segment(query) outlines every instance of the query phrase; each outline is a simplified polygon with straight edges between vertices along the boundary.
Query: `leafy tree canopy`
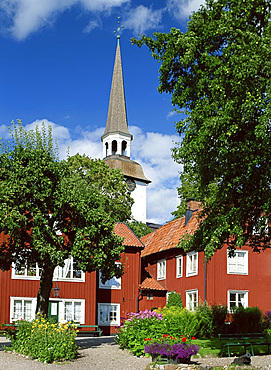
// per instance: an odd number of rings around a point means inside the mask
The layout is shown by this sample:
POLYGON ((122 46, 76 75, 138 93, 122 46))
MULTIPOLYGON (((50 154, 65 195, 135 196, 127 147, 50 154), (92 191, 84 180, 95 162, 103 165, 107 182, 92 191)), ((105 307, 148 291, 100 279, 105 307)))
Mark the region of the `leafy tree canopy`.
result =
POLYGON ((140 40, 132 39, 137 46, 147 45, 153 56, 160 64, 159 74, 160 85, 158 91, 172 94, 172 103, 176 110, 185 114, 185 118, 176 124, 177 131, 182 137, 182 141, 173 151, 174 160, 183 165, 182 179, 186 181, 179 190, 181 199, 185 200, 187 190, 193 198, 193 186, 197 197, 205 200, 200 227, 189 240, 188 248, 203 249, 210 258, 215 250, 222 247, 224 241, 228 242, 229 248, 233 250, 247 242, 256 251, 270 246, 270 234, 266 234, 266 221, 270 218, 271 184, 270 160, 271 156, 271 131, 270 120, 271 112, 270 97, 271 43, 270 0, 264 0, 210 0, 192 15, 184 33, 174 28, 168 33, 154 33, 152 37, 143 36, 140 40))
POLYGON ((40 131, 38 127, 33 131, 28 131, 21 124, 13 126, 11 132, 12 142, 1 142, 0 153, 0 269, 9 270, 12 262, 20 266, 30 265, 37 262, 41 272, 40 285, 37 302, 37 312, 47 314, 49 298, 52 286, 53 273, 56 266, 63 265, 68 256, 73 256, 82 270, 90 272, 99 269, 105 282, 114 276, 120 277, 123 271, 114 262, 120 259, 120 254, 123 250, 122 239, 114 234, 113 230, 115 222, 130 219, 132 199, 126 189, 123 175, 117 170, 110 170, 102 160, 93 160, 79 154, 60 161, 58 157, 57 147, 52 140, 51 130, 46 131, 44 125, 40 131))
POLYGON ((140 238, 145 235, 153 231, 151 228, 150 228, 144 223, 133 219, 132 221, 128 223, 128 225, 130 228, 138 238, 140 238))

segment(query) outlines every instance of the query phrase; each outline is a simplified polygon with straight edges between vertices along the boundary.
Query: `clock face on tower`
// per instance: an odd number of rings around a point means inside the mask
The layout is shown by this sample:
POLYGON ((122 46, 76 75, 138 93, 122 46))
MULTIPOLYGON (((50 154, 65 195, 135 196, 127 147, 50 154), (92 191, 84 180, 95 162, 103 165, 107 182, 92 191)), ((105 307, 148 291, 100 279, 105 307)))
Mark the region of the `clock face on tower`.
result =
POLYGON ((135 181, 131 179, 127 179, 126 181, 126 185, 129 192, 135 191, 134 190, 136 186, 136 185, 135 181))

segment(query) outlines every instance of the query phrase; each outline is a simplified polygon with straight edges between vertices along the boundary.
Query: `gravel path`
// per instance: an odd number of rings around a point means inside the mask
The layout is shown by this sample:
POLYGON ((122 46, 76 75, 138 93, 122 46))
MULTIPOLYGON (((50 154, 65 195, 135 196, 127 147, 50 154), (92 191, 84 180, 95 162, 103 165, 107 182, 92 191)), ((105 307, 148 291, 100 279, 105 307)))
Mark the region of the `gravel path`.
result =
MULTIPOLYGON (((88 337, 81 337, 77 338, 77 343, 80 347, 79 356, 75 361, 71 361, 59 364, 45 364, 35 360, 31 360, 20 355, 10 353, 2 350, 2 345, 9 345, 10 341, 0 336, 0 369, 9 370, 34 370, 45 369, 49 370, 54 369, 76 370, 74 369, 87 370, 91 369, 100 370, 125 370, 129 369, 138 370, 145 370, 147 365, 151 362, 151 358, 138 358, 132 355, 127 351, 120 350, 113 337, 102 337, 98 338, 88 337)), ((188 369, 196 368, 201 369, 211 369, 216 366, 221 366, 225 368, 233 362, 234 358, 204 358, 204 359, 194 359, 194 367, 188 366, 188 369)), ((252 357, 251 365, 260 369, 271 370, 271 355, 267 356, 256 356, 252 357)), ((180 368, 186 369, 187 365, 184 365, 180 368)))

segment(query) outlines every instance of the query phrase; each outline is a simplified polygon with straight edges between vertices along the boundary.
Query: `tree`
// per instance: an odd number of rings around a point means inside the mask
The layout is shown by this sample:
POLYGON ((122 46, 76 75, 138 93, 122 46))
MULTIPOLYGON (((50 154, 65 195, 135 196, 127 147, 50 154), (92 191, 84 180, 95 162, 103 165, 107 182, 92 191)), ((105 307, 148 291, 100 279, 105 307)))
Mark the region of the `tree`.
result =
POLYGON ((120 254, 123 250, 122 239, 113 233, 115 221, 124 221, 130 218, 132 200, 127 191, 123 176, 118 170, 110 170, 102 160, 92 160, 84 156, 77 155, 61 161, 58 158, 57 147, 52 141, 51 129, 47 133, 44 125, 40 131, 38 127, 33 131, 26 131, 21 124, 11 130, 12 141, 8 143, 1 142, 0 167, 0 243, 0 269, 9 270, 13 261, 18 268, 38 263, 40 271, 40 285, 37 297, 37 306, 36 311, 47 315, 54 270, 57 265, 63 266, 65 260, 71 256, 76 260, 80 269, 91 272, 97 269, 101 271, 103 282, 115 276, 120 277, 124 271, 114 262, 120 258, 120 254))
POLYGON ((271 148, 270 144, 271 134, 270 118, 271 112, 270 97, 271 43, 270 0, 243 1, 239 0, 210 0, 190 17, 186 33, 174 28, 168 33, 154 33, 152 37, 143 36, 140 40, 132 39, 137 46, 147 45, 153 56, 160 64, 160 83, 158 91, 172 94, 172 103, 176 110, 186 114, 185 118, 176 124, 177 131, 182 137, 181 144, 173 149, 173 158, 179 163, 183 164, 183 177, 195 187, 196 195, 205 201, 199 228, 189 240, 187 247, 205 251, 208 258, 226 241, 231 251, 247 242, 255 252, 270 246, 270 233, 266 233, 266 222, 270 218, 271 196, 271 148))
POLYGON ((128 223, 129 228, 131 229, 138 238, 140 238, 145 235, 152 232, 153 230, 144 223, 140 221, 134 220, 134 219, 128 223))

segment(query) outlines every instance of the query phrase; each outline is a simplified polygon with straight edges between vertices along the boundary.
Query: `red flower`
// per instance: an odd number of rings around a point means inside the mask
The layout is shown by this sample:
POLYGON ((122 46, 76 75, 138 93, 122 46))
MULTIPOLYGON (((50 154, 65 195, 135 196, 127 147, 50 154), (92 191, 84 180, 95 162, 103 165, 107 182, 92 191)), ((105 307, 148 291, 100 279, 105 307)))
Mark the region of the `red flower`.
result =
POLYGON ((182 342, 186 342, 186 337, 183 337, 182 340, 182 342))
POLYGON ((194 336, 190 339, 195 340, 196 338, 194 336))
POLYGON ((151 341, 151 338, 145 338, 144 341, 151 341))
POLYGON ((166 338, 170 335, 167 334, 162 335, 163 338, 166 338))

